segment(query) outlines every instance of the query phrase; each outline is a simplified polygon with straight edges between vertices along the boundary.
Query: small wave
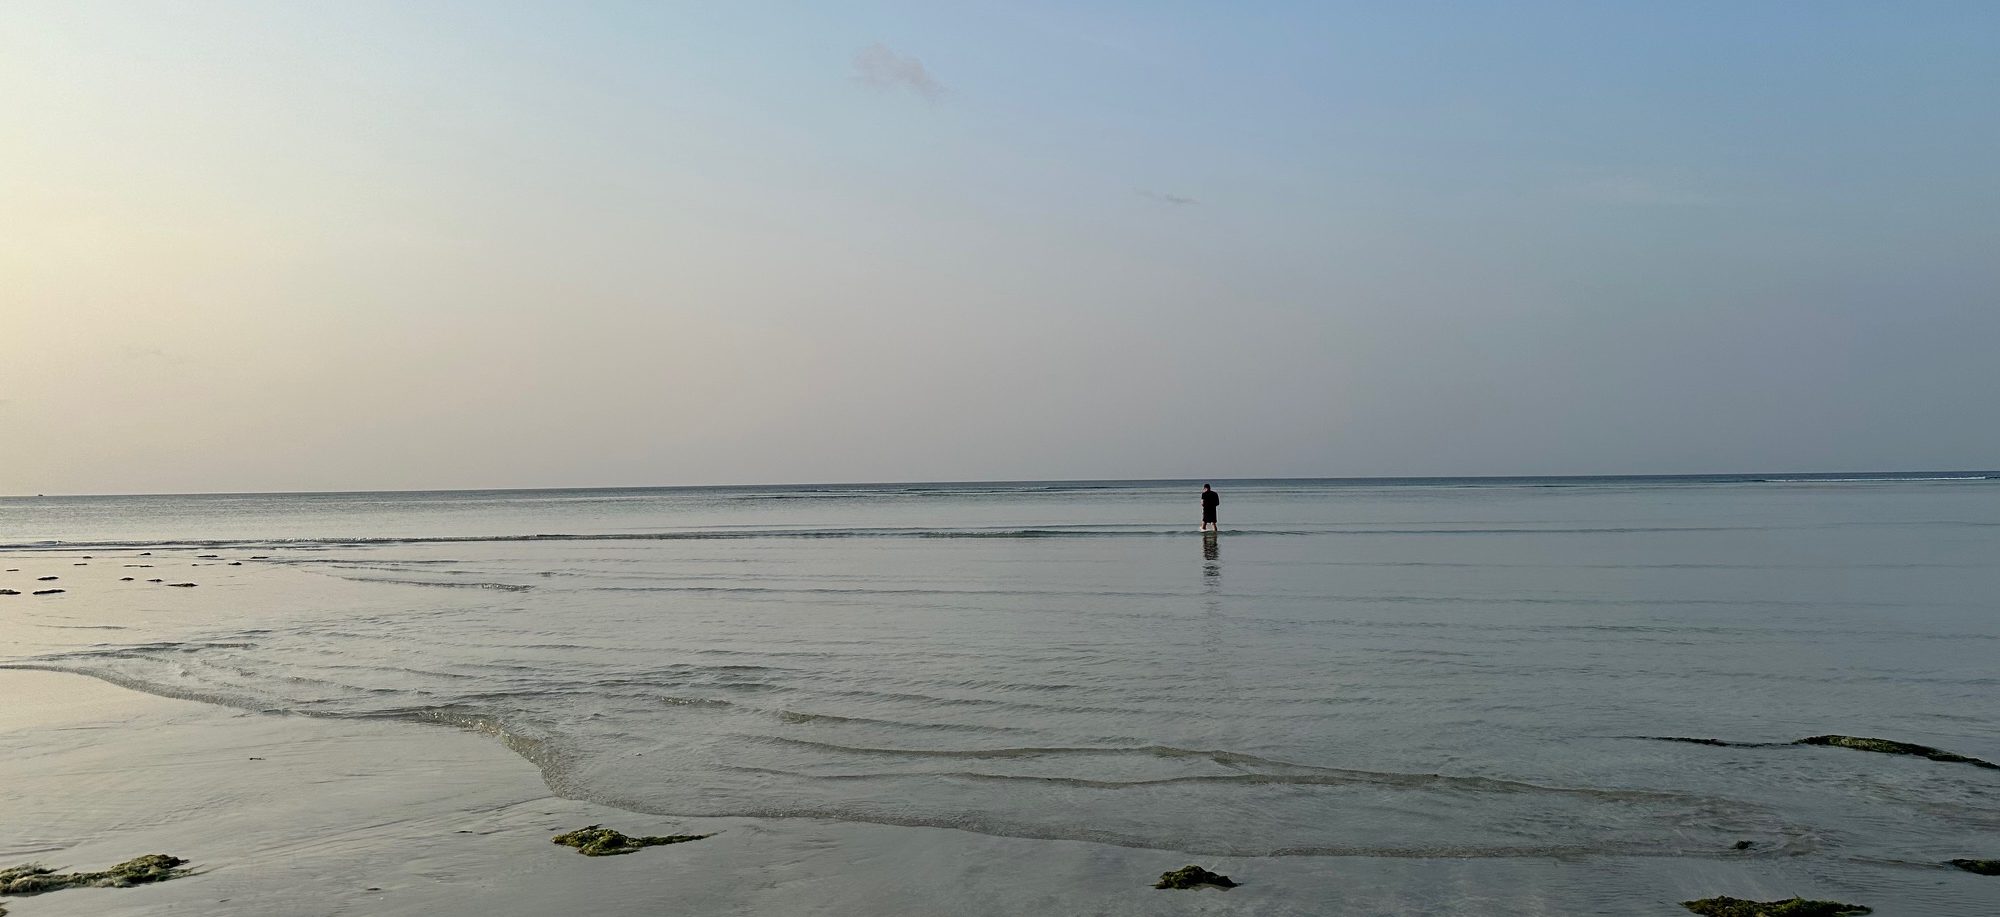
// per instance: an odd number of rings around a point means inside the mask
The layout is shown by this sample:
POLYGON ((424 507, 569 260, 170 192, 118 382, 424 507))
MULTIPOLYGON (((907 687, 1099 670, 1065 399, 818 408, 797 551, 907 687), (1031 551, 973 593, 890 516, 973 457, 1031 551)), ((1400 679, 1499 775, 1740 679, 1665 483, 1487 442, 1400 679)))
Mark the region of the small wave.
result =
POLYGON ((777 710, 774 715, 783 722, 799 725, 851 725, 892 727, 897 730, 942 731, 957 731, 987 733, 1021 732, 1019 728, 973 724, 945 723, 923 723, 906 721, 812 713, 788 710, 777 710))
MULTIPOLYGON (((1670 800, 1694 798, 1659 792, 1557 787, 1488 778, 1359 771, 1332 773, 1280 774, 1255 773, 1186 775, 1118 780, 1062 776, 1001 774, 972 771, 925 771, 922 777, 988 782, 1114 790, 1181 785, 1270 786, 1341 786, 1364 785, 1417 789, 1442 788, 1490 793, 1527 793, 1578 797, 1599 800, 1670 800)), ((889 773, 812 774, 810 779, 830 781, 905 781, 916 774, 893 772, 889 773)), ((799 776, 786 771, 749 767, 734 767, 741 772, 799 776)))
MULTIPOLYGON (((963 776, 969 779, 1039 781, 1097 788, 1183 783, 1293 783, 1313 785, 1367 784, 1406 787, 1444 787, 1487 792, 1551 794, 1625 800, 1685 799, 1682 794, 1652 791, 1554 787, 1500 778, 1360 770, 1293 763, 1240 752, 1193 749, 1162 745, 1127 747, 1057 746, 984 749, 906 749, 849 746, 769 736, 763 741, 841 754, 957 760, 997 760, 1048 757, 1144 757, 1203 760, 1238 769, 1259 768, 1293 773, 1250 772, 1218 775, 1193 775, 1120 781, 1062 777, 989 774, 973 772, 934 773, 929 776, 963 776)), ((816 779, 865 779, 909 776, 905 774, 858 774, 850 775, 814 775, 816 779)))
POLYGON ((452 588, 471 588, 518 592, 533 590, 533 585, 488 582, 419 580, 384 577, 350 576, 337 573, 333 575, 339 578, 357 582, 452 588))

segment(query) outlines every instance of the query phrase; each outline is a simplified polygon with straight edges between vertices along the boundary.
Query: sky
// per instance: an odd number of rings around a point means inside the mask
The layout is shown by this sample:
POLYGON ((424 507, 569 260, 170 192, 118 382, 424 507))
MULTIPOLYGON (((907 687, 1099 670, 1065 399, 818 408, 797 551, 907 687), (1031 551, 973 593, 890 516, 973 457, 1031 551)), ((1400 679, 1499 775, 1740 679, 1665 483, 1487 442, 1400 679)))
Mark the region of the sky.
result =
POLYGON ((1991 469, 2000 461, 2000 4, 1929 2, 888 3, 124 2, 14 0, 0 5, 0 493, 133 493, 875 481, 1991 469))

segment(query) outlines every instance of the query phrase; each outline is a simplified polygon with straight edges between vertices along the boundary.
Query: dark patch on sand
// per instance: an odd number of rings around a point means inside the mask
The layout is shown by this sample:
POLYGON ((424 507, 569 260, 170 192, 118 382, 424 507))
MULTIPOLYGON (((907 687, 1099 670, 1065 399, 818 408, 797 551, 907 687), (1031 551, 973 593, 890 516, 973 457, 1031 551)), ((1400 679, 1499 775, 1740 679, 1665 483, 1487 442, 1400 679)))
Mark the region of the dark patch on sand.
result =
POLYGON ((1682 902, 1682 907, 1705 917, 1842 917, 1871 914, 1873 910, 1865 906, 1829 901, 1796 898, 1780 901, 1760 902, 1722 896, 1682 902))
POLYGON ((1675 736, 1633 736, 1636 738, 1648 740, 1694 744, 1716 747, 1740 747, 1745 748, 1778 747, 1792 743, 1746 742, 1729 741, 1711 738, 1675 736))
POLYGON ((1956 754, 1927 746, 1882 739, 1836 735, 1821 735, 1798 740, 1797 744, 1828 746, 1880 753, 1916 756, 1947 763, 1963 763, 1989 769, 2000 769, 2000 765, 1980 759, 1956 754))
POLYGON ((1932 760, 1949 763, 1962 763, 1990 769, 2000 769, 2000 765, 1980 759, 1956 754, 1927 746, 1885 739, 1830 734, 1809 737, 1789 742, 1739 742, 1708 738, 1673 736, 1633 736, 1628 738, 1736 748, 1770 748, 1803 745, 1838 747, 1871 752, 1922 757, 1932 760))

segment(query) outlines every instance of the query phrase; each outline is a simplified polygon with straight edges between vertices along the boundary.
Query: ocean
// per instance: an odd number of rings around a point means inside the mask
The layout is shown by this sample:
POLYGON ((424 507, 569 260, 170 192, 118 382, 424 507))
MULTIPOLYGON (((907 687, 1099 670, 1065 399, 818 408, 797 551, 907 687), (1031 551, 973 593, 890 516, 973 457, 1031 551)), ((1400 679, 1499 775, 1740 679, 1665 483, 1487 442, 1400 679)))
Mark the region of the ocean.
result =
POLYGON ((1790 742, 1824 733, 1885 738, 2000 762, 2000 474, 1921 474, 1223 481, 1219 536, 1199 534, 1198 480, 0 499, 0 584, 24 594, 0 597, 0 665, 81 672, 145 691, 255 710, 338 718, 401 719, 482 730, 537 764, 556 793, 644 813, 814 818, 1110 844, 1215 856, 1749 861, 1910 914, 1992 914, 2000 894, 1939 872, 1944 859, 2000 856, 2000 769, 1790 742), (26 595, 51 571, 63 595, 26 595))

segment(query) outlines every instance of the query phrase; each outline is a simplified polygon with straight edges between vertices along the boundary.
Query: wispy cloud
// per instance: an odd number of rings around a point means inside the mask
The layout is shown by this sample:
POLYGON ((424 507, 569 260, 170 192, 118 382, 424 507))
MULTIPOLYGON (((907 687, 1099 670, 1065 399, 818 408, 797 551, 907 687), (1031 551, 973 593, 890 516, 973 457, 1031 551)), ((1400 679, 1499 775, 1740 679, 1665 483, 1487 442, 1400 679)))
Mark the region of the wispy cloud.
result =
POLYGON ((927 69, 919 59, 913 56, 900 54, 878 42, 858 51, 854 58, 855 77, 870 87, 886 90, 906 89, 934 102, 945 94, 945 88, 927 69))
POLYGON ((1140 189, 1136 192, 1142 196, 1160 203, 1176 206, 1183 206, 1199 204, 1198 200, 1190 197, 1144 189, 1140 189))

